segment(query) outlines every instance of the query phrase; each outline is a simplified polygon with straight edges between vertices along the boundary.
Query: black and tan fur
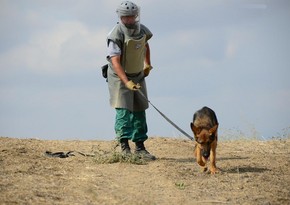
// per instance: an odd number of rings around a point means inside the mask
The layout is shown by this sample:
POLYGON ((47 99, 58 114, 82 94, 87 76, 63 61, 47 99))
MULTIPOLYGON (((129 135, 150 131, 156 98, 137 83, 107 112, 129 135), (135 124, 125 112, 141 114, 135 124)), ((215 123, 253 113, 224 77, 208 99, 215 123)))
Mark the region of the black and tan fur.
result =
POLYGON ((196 141, 195 154, 197 161, 197 162, 201 167, 203 172, 207 170, 206 162, 207 163, 209 157, 210 161, 210 170, 211 174, 214 174, 218 172, 218 170, 216 166, 216 152, 217 142, 218 134, 217 136, 218 126, 218 121, 215 112, 211 109, 207 107, 203 107, 203 108, 195 112, 193 118, 193 122, 190 123, 191 128, 194 134, 195 139, 196 141))

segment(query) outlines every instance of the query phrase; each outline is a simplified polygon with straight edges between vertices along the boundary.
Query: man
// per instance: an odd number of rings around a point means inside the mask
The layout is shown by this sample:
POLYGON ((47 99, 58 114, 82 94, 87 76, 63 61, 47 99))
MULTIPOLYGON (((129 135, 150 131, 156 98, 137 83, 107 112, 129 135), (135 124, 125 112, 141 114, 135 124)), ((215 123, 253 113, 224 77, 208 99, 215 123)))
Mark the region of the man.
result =
POLYGON ((140 10, 138 6, 132 2, 128 1, 123 1, 118 7, 116 11, 118 15, 119 21, 108 35, 107 39, 108 53, 107 58, 109 62, 108 75, 108 84, 110 96, 110 104, 116 110, 115 129, 116 136, 121 145, 122 152, 129 155, 131 151, 129 144, 129 140, 132 140, 136 146, 135 153, 147 159, 155 160, 157 158, 146 150, 144 143, 148 138, 147 133, 147 127, 145 110, 148 108, 148 101, 140 94, 140 90, 147 98, 147 92, 145 80, 144 78, 148 76, 152 68, 150 58, 150 48, 148 42, 147 42, 153 35, 147 27, 140 23, 140 10))

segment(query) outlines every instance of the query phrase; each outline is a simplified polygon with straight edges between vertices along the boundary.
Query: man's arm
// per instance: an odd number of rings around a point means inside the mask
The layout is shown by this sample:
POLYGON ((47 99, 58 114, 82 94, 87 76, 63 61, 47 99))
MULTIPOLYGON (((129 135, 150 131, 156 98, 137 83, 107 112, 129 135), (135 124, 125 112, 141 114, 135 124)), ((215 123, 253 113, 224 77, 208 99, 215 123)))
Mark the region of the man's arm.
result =
POLYGON ((121 62, 121 56, 112 56, 111 59, 111 63, 112 61, 113 68, 115 72, 124 84, 125 84, 129 81, 122 66, 120 62, 121 62))
POLYGON ((145 47, 146 46, 145 62, 145 65, 151 65, 150 50, 150 48, 149 43, 146 43, 145 47))

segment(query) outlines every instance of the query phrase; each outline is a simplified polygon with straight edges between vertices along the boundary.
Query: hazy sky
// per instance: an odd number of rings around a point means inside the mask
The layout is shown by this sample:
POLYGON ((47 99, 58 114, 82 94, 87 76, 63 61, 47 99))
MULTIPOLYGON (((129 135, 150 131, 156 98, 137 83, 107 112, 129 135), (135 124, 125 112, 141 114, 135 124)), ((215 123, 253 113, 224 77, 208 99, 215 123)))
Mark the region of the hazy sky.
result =
MULTIPOLYGON (((250 137, 267 138, 274 136, 289 135, 290 117, 290 0, 187 0, 174 1, 162 0, 140 0, 135 2, 141 7, 141 22, 149 28, 154 35, 150 41, 152 64, 154 68, 147 79, 149 100, 180 127, 191 135, 189 124, 195 111, 206 105, 215 110, 220 124, 219 134, 227 138, 243 135, 250 137)), ((121 1, 107 0, 0 0, 0 136, 48 139, 86 139, 108 140, 115 139, 114 126, 115 110, 110 108, 107 85, 101 74, 100 67, 106 63, 106 36, 118 20, 115 10, 121 1)), ((181 133, 164 120, 151 106, 147 111, 148 136, 182 137, 181 133)))

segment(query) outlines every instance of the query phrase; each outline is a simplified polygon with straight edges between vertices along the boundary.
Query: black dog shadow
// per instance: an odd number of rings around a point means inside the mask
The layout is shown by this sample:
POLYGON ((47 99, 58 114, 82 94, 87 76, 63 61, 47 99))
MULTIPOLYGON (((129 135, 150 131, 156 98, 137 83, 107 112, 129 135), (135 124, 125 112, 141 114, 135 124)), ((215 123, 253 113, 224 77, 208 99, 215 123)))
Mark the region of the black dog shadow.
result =
MULTIPOLYGON (((179 158, 167 157, 163 157, 158 159, 162 161, 178 162, 182 163, 183 162, 196 162, 196 158, 195 157, 183 158, 179 158)), ((237 160, 250 159, 247 157, 220 157, 222 158, 217 158, 217 161, 230 160, 237 160)))
MULTIPOLYGON (((181 158, 165 157, 161 157, 163 158, 159 158, 159 160, 164 161, 177 162, 181 163, 194 162, 194 163, 196 162, 196 158, 194 157, 185 158, 181 158)), ((230 160, 239 160, 250 159, 247 157, 220 157, 222 158, 217 158, 217 161, 230 160)))
POLYGON ((195 158, 180 158, 176 159, 178 158, 174 158, 168 157, 170 158, 166 157, 161 157, 163 158, 159 158, 159 160, 164 161, 175 162, 182 163, 195 162, 195 158))
POLYGON ((238 167, 225 170, 223 170, 223 172, 230 173, 237 173, 235 174, 240 173, 262 173, 268 171, 270 171, 270 169, 259 167, 243 166, 245 167, 238 167))
POLYGON ((225 160, 238 160, 249 159, 249 157, 242 157, 238 156, 235 156, 231 157, 219 157, 216 159, 222 161, 225 160))
MULTIPOLYGON (((270 169, 261 167, 245 166, 241 166, 243 167, 237 167, 226 169, 221 169, 220 167, 220 171, 224 173, 238 174, 247 173, 262 173, 268 171, 270 171, 270 169)), ((176 159, 178 158, 165 157, 161 157, 163 158, 159 158, 159 160, 164 161, 172 162, 177 163, 191 163, 195 164, 196 163, 196 159, 194 158, 182 158, 176 159)), ((227 157, 223 158, 219 158, 218 160, 241 160, 248 159, 248 157, 227 157)))

